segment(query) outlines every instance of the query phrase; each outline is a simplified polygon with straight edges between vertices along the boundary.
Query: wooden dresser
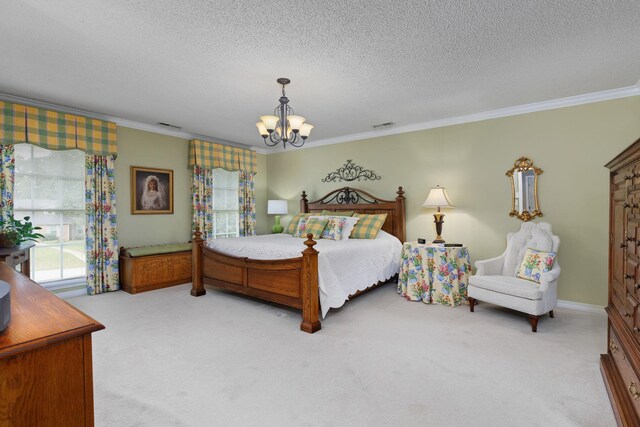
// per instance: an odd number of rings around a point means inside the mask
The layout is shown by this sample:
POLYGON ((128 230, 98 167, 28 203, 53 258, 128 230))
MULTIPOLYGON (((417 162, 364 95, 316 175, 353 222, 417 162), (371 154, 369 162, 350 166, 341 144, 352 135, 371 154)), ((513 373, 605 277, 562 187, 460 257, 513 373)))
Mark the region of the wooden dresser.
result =
POLYGON ((9 283, 11 288, 11 320, 7 329, 0 334, 0 426, 93 426, 93 398, 91 333, 105 327, 26 277, 0 262, 0 279, 9 283))
POLYGON ((601 355, 601 369, 618 424, 625 426, 640 426, 640 265, 640 139, 606 165, 610 170, 610 216, 608 305, 606 309, 608 316, 608 350, 606 354, 601 355))

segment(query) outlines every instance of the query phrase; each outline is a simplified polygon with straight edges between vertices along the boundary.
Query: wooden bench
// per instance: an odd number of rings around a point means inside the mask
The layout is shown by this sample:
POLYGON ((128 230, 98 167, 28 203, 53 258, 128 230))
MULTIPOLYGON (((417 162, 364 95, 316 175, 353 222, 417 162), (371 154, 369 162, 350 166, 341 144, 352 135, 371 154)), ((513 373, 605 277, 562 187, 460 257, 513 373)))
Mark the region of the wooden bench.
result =
POLYGON ((148 291, 191 282, 192 274, 192 262, 191 243, 162 245, 133 248, 120 248, 119 262, 120 274, 120 285, 122 290, 132 294, 148 291))

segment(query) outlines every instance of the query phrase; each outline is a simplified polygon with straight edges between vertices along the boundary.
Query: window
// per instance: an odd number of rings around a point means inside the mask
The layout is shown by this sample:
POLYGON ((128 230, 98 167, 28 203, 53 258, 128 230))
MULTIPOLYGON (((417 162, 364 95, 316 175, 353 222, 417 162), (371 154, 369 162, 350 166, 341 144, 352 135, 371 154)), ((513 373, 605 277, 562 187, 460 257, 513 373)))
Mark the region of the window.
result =
POLYGON ((214 169, 213 174, 213 205, 214 215, 213 238, 224 237, 239 237, 239 171, 231 172, 221 169, 214 169))
POLYGON ((38 242, 32 250, 31 259, 32 278, 39 283, 85 277, 85 217, 84 194, 84 152, 77 150, 52 151, 29 144, 17 144, 15 148, 15 158, 14 217, 20 219, 28 215, 34 224, 43 228, 40 232, 46 237, 38 242))

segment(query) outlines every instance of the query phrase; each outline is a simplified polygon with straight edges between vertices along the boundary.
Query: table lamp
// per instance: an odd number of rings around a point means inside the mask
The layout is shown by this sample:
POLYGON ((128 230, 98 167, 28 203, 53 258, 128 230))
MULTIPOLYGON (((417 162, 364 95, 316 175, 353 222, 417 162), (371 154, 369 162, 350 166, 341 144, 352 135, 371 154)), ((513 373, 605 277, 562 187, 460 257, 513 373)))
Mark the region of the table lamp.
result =
POLYGON ((446 192, 446 190, 438 185, 437 187, 431 188, 428 196, 423 205, 423 207, 430 208, 437 208, 437 213, 434 214, 434 221, 436 225, 436 238, 432 243, 442 243, 446 242, 441 238, 443 219, 445 215, 441 213, 441 208, 450 208, 454 207, 451 203, 446 192))
POLYGON ((268 214, 275 214, 275 223, 272 229, 272 233, 283 233, 284 227, 280 223, 280 215, 284 215, 288 214, 288 202, 285 200, 268 200, 268 214))

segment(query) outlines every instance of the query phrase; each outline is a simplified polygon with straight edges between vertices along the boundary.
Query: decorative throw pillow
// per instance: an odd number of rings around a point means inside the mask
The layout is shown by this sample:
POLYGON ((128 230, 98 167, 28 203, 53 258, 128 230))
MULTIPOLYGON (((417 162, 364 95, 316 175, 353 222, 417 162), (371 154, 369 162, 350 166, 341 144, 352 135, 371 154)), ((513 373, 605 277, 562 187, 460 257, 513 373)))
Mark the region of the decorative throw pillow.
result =
POLYGON ((540 283, 541 274, 550 271, 552 268, 558 252, 550 252, 540 251, 533 249, 527 248, 523 260, 517 272, 517 277, 535 282, 540 283))
POLYGON ((300 219, 296 232, 295 237, 302 237, 306 238, 310 232, 315 240, 321 238, 323 232, 326 227, 329 220, 325 218, 308 218, 304 217, 300 219))
POLYGON ((308 217, 312 214, 308 213, 297 213, 292 219, 289 223, 285 231, 286 235, 287 234, 295 235, 300 219, 304 217, 308 217))
POLYGON ((379 231, 383 225, 387 217, 387 214, 361 214, 357 213, 354 215, 360 219, 355 226, 350 236, 353 239, 375 239, 379 231))
POLYGON ((341 216, 352 217, 354 213, 354 211, 335 211, 323 210, 321 214, 321 215, 326 216, 324 215, 333 216, 341 216))
POLYGON ((346 217, 333 216, 335 217, 327 217, 328 222, 322 234, 323 239, 337 240, 341 240, 346 223, 346 217))
POLYGON ((330 216, 322 215, 324 216, 311 216, 310 218, 328 219, 329 221, 322 235, 323 238, 334 240, 348 240, 351 233, 356 224, 360 219, 356 217, 330 216))

